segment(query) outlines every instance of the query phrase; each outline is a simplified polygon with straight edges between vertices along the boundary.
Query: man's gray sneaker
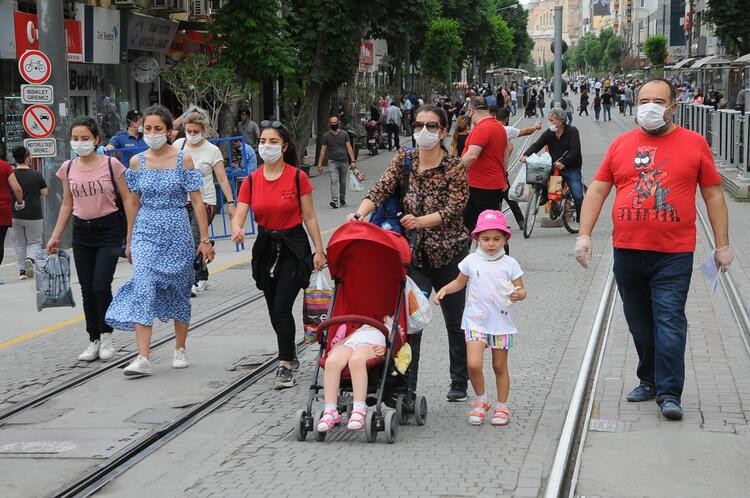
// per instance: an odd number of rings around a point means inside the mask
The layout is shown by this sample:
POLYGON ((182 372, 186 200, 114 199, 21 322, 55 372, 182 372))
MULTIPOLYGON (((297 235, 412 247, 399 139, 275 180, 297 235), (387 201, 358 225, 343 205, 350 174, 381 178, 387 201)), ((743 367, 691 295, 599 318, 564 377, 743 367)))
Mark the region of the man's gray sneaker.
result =
POLYGON ((672 420, 681 420, 683 417, 683 413, 682 408, 676 400, 672 399, 667 399, 662 402, 660 406, 661 414, 666 418, 672 420))
POLYGON ((632 402, 638 402, 647 401, 656 398, 656 391, 654 386, 642 383, 632 390, 626 397, 627 401, 632 402))
POLYGON ((290 368, 285 365, 280 365, 277 369, 273 387, 274 389, 279 390, 295 386, 296 383, 293 372, 290 368))

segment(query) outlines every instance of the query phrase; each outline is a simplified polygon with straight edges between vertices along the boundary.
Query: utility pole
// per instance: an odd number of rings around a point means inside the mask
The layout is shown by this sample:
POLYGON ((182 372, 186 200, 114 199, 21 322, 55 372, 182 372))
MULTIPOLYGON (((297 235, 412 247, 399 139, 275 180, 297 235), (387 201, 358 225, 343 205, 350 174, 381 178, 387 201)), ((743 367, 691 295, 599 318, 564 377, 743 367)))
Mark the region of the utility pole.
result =
MULTIPOLYGON (((57 150, 57 156, 53 158, 44 158, 41 172, 50 190, 44 201, 44 231, 43 240, 47 240, 51 234, 57 220, 62 198, 62 185, 55 175, 58 167, 69 158, 68 137, 68 125, 69 93, 68 70, 66 51, 66 38, 64 28, 63 2, 56 0, 36 0, 37 8, 40 50, 48 56, 52 67, 51 74, 48 84, 53 85, 54 104, 49 106, 55 116, 56 126, 52 136, 56 140, 57 150)), ((66 230, 61 240, 61 247, 69 247, 71 242, 70 231, 66 230)))
POLYGON ((562 66, 563 56, 562 33, 563 9, 562 5, 556 5, 554 11, 554 98, 553 107, 561 107, 562 95, 562 66))

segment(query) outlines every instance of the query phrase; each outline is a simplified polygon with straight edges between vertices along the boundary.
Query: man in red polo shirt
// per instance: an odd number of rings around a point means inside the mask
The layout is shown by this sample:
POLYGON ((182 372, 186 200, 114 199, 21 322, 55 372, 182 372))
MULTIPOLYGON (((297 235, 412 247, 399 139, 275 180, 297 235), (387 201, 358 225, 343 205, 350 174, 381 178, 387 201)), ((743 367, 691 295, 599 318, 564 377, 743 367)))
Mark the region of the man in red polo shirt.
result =
POLYGON ((488 209, 495 210, 500 210, 503 190, 508 188, 507 175, 504 164, 505 153, 508 144, 506 131, 503 125, 489 113, 489 106, 484 97, 480 96, 472 97, 468 114, 471 117, 473 128, 467 140, 462 158, 468 169, 469 198, 464 213, 464 222, 469 231, 474 229, 478 217, 481 212, 488 209))

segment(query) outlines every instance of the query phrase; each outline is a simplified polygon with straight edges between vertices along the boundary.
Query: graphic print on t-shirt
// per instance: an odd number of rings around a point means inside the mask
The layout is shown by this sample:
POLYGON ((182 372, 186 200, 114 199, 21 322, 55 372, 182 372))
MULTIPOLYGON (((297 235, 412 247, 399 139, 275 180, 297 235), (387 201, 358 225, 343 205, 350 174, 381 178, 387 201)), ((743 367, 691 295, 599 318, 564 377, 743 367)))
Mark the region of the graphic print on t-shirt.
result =
POLYGON ((668 201, 670 189, 666 184, 668 173, 662 169, 669 159, 665 159, 660 163, 656 165, 656 154, 657 148, 653 146, 638 146, 632 165, 639 174, 634 180, 635 185, 628 195, 631 200, 631 207, 620 207, 619 212, 619 219, 623 221, 647 221, 680 222, 679 214, 668 201))

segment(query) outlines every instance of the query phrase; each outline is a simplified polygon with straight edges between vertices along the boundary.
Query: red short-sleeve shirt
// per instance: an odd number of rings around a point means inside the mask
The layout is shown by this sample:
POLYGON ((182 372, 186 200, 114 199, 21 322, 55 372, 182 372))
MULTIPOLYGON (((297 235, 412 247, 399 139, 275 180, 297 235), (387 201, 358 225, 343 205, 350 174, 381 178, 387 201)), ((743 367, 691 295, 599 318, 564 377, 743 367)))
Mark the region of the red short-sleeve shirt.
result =
POLYGON ((11 166, 6 162, 0 159, 0 226, 12 226, 12 217, 11 196, 8 179, 14 172, 11 166))
POLYGON ((306 173, 300 171, 300 192, 298 196, 295 178, 297 169, 291 165, 285 164, 285 168, 280 177, 272 181, 267 180, 263 174, 264 168, 260 167, 251 174, 252 180, 252 190, 250 186, 249 177, 245 179, 241 185, 237 200, 252 207, 256 222, 265 229, 272 230, 284 230, 292 228, 302 223, 302 216, 301 205, 297 198, 313 192, 313 187, 306 173))
POLYGON ((472 144, 482 147, 482 152, 475 162, 468 169, 468 185, 471 187, 491 190, 504 189, 508 187, 504 163, 505 159, 505 152, 508 144, 507 135, 503 124, 494 118, 490 117, 482 120, 474 126, 466 142, 463 154, 465 155, 472 144))
POLYGON ((678 126, 673 132, 663 136, 651 136, 639 128, 618 136, 610 146, 594 179, 611 183, 617 188, 612 212, 614 227, 613 244, 615 248, 645 250, 672 253, 694 251, 696 240, 696 188, 721 184, 721 177, 716 168, 711 151, 705 139, 701 135, 678 126))

